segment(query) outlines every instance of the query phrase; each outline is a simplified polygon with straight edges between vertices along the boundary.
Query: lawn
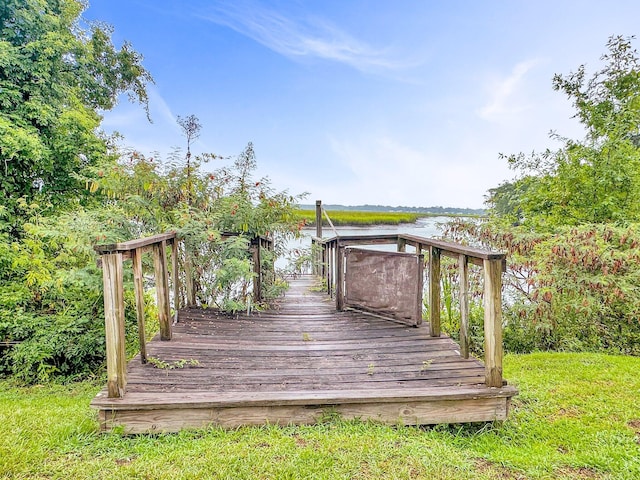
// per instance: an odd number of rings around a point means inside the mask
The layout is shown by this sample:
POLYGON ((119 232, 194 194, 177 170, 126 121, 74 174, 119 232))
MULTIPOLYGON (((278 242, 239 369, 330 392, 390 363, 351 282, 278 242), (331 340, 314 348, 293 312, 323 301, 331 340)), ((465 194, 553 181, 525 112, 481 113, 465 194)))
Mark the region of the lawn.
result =
POLYGON ((527 355, 506 355, 505 376, 519 388, 509 420, 501 424, 423 427, 386 426, 369 422, 343 421, 329 415, 317 426, 271 426, 225 430, 217 428, 163 435, 126 437, 115 433, 99 434, 95 413, 87 405, 101 386, 87 382, 66 386, 52 385, 24 388, 0 380, 0 478, 149 478, 292 479, 297 478, 340 479, 414 478, 437 479, 640 479, 640 358, 592 354, 538 353, 527 355))

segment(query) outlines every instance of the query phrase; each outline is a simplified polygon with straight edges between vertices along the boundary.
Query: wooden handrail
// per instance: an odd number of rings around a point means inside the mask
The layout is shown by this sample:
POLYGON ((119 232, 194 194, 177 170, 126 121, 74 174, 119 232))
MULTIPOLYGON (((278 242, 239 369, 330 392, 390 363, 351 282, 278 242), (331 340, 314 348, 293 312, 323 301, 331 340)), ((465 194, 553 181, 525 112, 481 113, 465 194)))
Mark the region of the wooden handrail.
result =
MULTIPOLYGON (((171 246, 171 265, 175 322, 177 322, 180 305, 179 267, 178 256, 180 242, 175 231, 118 243, 94 246, 94 250, 101 255, 100 262, 103 269, 106 350, 107 364, 107 389, 109 398, 123 397, 126 389, 125 315, 124 306, 123 265, 125 260, 132 259, 140 355, 142 363, 147 363, 145 332, 145 311, 144 288, 142 270, 142 255, 152 251, 157 305, 161 340, 168 341, 172 339, 172 327, 170 307, 169 273, 167 255, 167 246, 171 246)), ((262 278, 260 249, 273 249, 272 239, 257 237, 251 240, 251 248, 254 266, 254 301, 261 302, 261 286, 262 278)), ((192 275, 193 267, 187 255, 184 262, 186 285, 187 306, 194 306, 196 294, 192 275)), ((220 237, 225 238, 237 235, 223 232, 220 237)))
POLYGON ((107 384, 108 396, 112 398, 122 397, 126 389, 125 317, 124 304, 123 263, 127 258, 132 260, 140 352, 141 362, 147 363, 145 335, 145 311, 144 288, 142 274, 142 255, 149 251, 153 251, 156 294, 161 340, 168 341, 172 336, 167 258, 167 245, 171 245, 172 273, 176 319, 180 300, 178 274, 178 243, 175 231, 150 237, 113 244, 96 246, 95 251, 100 253, 103 272, 106 350, 107 364, 107 384))
POLYGON ((176 232, 170 232, 147 237, 118 243, 95 245, 94 250, 100 254, 108 253, 127 252, 145 247, 151 246, 154 244, 164 241, 170 242, 175 239, 177 236, 176 232))
POLYGON ((465 358, 469 358, 469 305, 468 282, 468 264, 471 263, 482 267, 484 272, 484 326, 485 348, 485 380, 488 387, 502 387, 502 314, 501 307, 502 273, 506 268, 506 254, 485 250, 450 242, 407 234, 384 234, 382 235, 350 235, 328 238, 312 237, 312 251, 315 255, 314 262, 320 266, 313 271, 320 272, 327 282, 327 293, 336 296, 336 304, 339 309, 343 303, 343 249, 348 246, 367 245, 396 244, 398 251, 405 251, 406 245, 413 246, 418 254, 425 250, 429 251, 429 285, 430 327, 431 335, 438 338, 441 334, 440 319, 441 280, 440 257, 444 255, 457 259, 460 279, 460 339, 461 355, 465 358))

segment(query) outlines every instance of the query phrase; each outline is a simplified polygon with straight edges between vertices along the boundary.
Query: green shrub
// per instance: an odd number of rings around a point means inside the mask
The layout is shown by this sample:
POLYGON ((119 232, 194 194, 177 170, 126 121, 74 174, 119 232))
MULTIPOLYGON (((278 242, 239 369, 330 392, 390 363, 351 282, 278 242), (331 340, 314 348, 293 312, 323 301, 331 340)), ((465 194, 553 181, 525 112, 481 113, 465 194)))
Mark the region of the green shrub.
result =
POLYGON ((507 227, 490 222, 465 222, 457 220, 450 223, 446 233, 453 238, 507 253, 508 270, 503 277, 504 342, 507 349, 516 352, 527 352, 535 350, 594 351, 602 350, 629 354, 640 355, 640 291, 637 287, 640 283, 640 225, 620 226, 599 224, 557 228, 555 232, 534 234, 520 227, 507 227))

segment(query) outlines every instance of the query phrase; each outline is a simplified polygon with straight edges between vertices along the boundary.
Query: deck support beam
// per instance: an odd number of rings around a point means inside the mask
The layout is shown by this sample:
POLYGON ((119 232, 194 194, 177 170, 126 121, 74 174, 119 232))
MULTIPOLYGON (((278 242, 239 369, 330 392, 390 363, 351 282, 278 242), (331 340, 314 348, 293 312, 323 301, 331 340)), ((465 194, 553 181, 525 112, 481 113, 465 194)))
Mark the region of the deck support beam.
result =
POLYGON ((430 330, 432 338, 441 336, 440 301, 441 290, 440 283, 440 262, 441 253, 439 248, 430 245, 429 249, 430 253, 429 258, 429 300, 430 322, 430 330))
POLYGON ((147 363, 145 328, 145 306, 144 291, 142 271, 142 252, 136 249, 132 251, 132 258, 134 281, 134 290, 136 305, 136 313, 137 319, 140 354, 141 363, 147 363))
POLYGON ((123 253, 103 254, 103 275, 105 322, 107 369, 107 389, 109 398, 123 397, 126 387, 126 362, 124 316, 124 303, 122 282, 123 276, 123 253))
POLYGON ((502 260, 484 260, 484 321, 485 343, 485 363, 486 385, 490 387, 502 387, 502 361, 503 357, 502 334, 502 319, 501 296, 502 282, 501 278, 502 272, 502 260))
POLYGON ((171 340, 172 335, 171 328, 170 314, 168 278, 166 254, 166 241, 153 244, 154 262, 154 267, 158 313, 161 339, 165 341, 171 340))
POLYGON ((256 305, 261 301, 262 282, 261 259, 261 249, 260 238, 257 238, 255 243, 252 247, 252 251, 253 271, 254 275, 253 282, 253 300, 256 305))
POLYGON ((196 294, 195 283, 193 273, 193 266, 192 259, 190 255, 185 242, 183 242, 184 248, 184 259, 185 279, 186 303, 187 307, 196 307, 196 294))
POLYGON ((336 249, 336 309, 340 311, 344 310, 345 297, 344 286, 344 248, 337 244, 336 249))
POLYGON ((458 259, 459 277, 459 289, 460 325, 460 346, 461 356, 466 359, 469 358, 469 297, 468 292, 469 288, 468 271, 468 260, 467 256, 461 254, 458 259))
POLYGON ((178 314, 180 307, 180 292, 179 269, 179 251, 178 242, 175 238, 172 243, 171 255, 172 265, 172 279, 174 299, 174 308, 175 310, 174 323, 178 323, 178 314))

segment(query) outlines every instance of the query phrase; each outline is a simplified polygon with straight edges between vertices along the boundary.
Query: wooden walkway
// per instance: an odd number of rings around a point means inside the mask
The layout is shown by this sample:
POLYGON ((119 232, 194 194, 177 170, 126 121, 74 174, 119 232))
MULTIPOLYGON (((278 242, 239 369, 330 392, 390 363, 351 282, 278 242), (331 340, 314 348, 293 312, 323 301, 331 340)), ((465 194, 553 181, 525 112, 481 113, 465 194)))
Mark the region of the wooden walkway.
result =
POLYGON ((328 413, 337 413, 346 418, 370 419, 395 424, 425 424, 506 420, 510 398, 517 393, 515 387, 486 388, 484 365, 476 359, 461 359, 458 345, 447 337, 431 338, 427 324, 417 328, 355 311, 337 312, 333 301, 324 293, 313 290, 314 278, 303 278, 290 282, 292 286, 276 310, 248 315, 227 316, 200 309, 181 309, 171 342, 155 339, 147 345, 148 355, 165 363, 165 368, 141 363, 137 356, 129 363, 127 389, 123 398, 108 398, 105 388, 91 403, 99 412, 101 426, 105 431, 121 425, 127 433, 171 431, 214 424, 228 427, 262 424, 313 424, 328 413))

